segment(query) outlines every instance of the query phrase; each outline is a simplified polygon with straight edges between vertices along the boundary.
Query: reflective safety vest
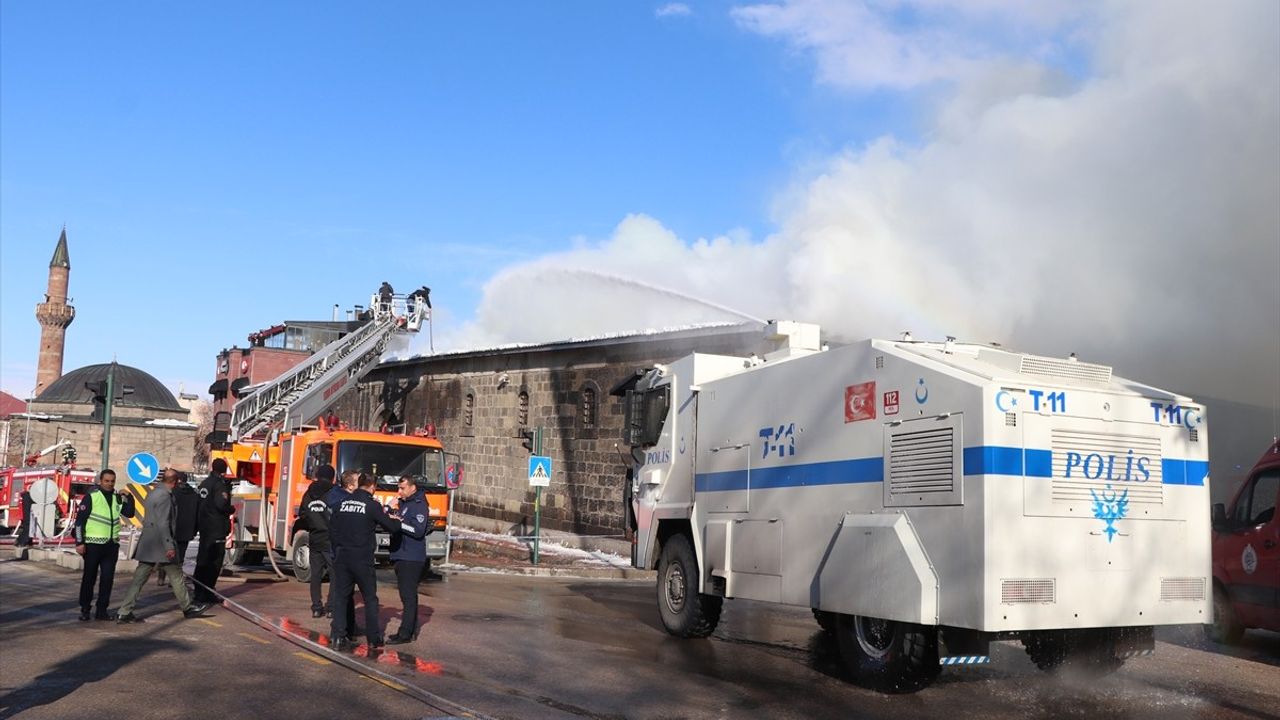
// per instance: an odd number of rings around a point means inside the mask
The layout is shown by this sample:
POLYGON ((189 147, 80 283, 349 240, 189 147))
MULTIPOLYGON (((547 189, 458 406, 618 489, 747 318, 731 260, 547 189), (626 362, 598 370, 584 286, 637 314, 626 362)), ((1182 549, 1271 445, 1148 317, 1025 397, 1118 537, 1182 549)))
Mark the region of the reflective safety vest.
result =
POLYGON ((122 500, 113 494, 109 498, 100 489, 96 489, 90 493, 91 505, 91 511, 85 526, 84 535, 84 543, 97 544, 104 544, 110 542, 119 542, 120 526, 119 522, 122 505, 122 500))

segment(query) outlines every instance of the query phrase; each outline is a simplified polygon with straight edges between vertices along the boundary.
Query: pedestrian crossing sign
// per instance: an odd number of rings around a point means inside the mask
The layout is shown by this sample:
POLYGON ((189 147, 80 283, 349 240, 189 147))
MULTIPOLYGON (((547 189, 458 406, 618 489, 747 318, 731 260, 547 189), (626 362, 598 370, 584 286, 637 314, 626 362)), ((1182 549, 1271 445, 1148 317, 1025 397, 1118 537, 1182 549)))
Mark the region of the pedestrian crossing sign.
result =
POLYGON ((547 456, 529 456, 528 473, 529 485, 532 487, 547 487, 550 485, 552 466, 552 459, 547 456))

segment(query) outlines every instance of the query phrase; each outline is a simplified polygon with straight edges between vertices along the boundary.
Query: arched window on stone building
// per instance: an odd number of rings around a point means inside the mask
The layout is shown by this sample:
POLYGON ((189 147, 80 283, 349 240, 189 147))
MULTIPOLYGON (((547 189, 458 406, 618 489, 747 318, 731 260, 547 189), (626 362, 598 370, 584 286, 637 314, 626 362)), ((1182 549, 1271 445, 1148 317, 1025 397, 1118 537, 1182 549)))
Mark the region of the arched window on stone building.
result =
POLYGON ((581 390, 580 413, 580 421, 582 429, 592 430, 596 428, 598 407, 596 389, 590 386, 586 386, 581 390))
POLYGON ((471 429, 474 425, 475 395, 473 391, 467 393, 464 400, 463 416, 464 428, 471 429))
POLYGON ((529 421, 529 395, 527 391, 523 390, 518 394, 518 407, 517 418, 518 426, 523 428, 527 426, 529 421))

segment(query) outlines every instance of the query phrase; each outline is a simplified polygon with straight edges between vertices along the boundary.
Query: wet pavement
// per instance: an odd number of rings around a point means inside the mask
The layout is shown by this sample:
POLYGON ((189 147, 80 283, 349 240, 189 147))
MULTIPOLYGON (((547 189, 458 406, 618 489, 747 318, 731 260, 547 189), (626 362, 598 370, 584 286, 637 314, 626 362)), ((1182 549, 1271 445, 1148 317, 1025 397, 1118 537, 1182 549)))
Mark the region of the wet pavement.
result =
MULTIPOLYGON (((708 640, 682 640, 665 634, 658 619, 652 581, 589 580, 455 573, 420 587, 427 609, 417 641, 384 652, 363 647, 334 661, 308 643, 326 644, 327 620, 310 618, 307 588, 298 582, 225 584, 218 589, 275 629, 264 629, 227 608, 216 608, 206 621, 181 621, 168 592, 149 587, 141 614, 156 614, 140 627, 76 622, 74 597, 79 575, 45 564, 0 562, 0 631, 5 639, 0 659, 0 717, 197 717, 413 718, 475 715, 505 718, 892 718, 977 717, 1006 718, 1280 718, 1280 634, 1250 633, 1242 649, 1202 645, 1197 627, 1162 631, 1155 656, 1132 661, 1110 678, 1086 681, 1040 674, 1016 644, 996 644, 992 666, 945 671, 934 686, 913 695, 887 696, 849 683, 830 637, 819 631, 808 611, 743 601, 729 601, 719 630, 708 640)), ((380 593, 388 635, 399 627, 399 603, 389 571, 382 571, 380 593)), ((125 577, 117 578, 117 601, 123 596, 125 577)))

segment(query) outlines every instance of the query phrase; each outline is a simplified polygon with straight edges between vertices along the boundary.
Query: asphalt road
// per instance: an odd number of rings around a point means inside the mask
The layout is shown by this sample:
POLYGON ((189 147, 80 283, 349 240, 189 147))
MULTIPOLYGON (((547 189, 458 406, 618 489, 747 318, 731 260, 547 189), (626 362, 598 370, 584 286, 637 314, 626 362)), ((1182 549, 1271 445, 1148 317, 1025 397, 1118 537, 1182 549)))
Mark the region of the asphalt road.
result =
MULTIPOLYGON (((830 640, 804 611, 742 601, 729 601, 722 624, 712 639, 695 641, 672 638, 660 629, 651 581, 612 581, 460 574, 421 586, 427 620, 416 642, 382 653, 361 648, 339 661, 289 634, 324 643, 328 621, 311 619, 306 588, 297 582, 225 584, 227 597, 289 633, 262 629, 228 607, 216 608, 203 620, 182 620, 168 591, 150 587, 140 612, 149 622, 135 627, 75 620, 78 574, 40 563, 0 562, 0 718, 294 718, 434 718, 472 714, 503 718, 903 718, 968 717, 1011 718, 1280 718, 1280 634, 1250 633, 1242 649, 1202 645, 1197 627, 1162 631, 1154 657, 1134 660, 1108 679, 1085 681, 1040 674, 1016 644, 996 644, 992 666, 946 671, 935 685, 914 695, 886 696, 849 683, 830 640), (341 665, 343 661, 372 669, 361 674, 341 665)), ((393 632, 399 623, 399 602, 387 572, 382 579, 383 621, 393 632)), ((127 577, 117 578, 116 603, 123 595, 127 577)))

